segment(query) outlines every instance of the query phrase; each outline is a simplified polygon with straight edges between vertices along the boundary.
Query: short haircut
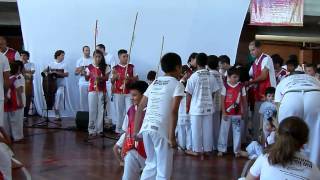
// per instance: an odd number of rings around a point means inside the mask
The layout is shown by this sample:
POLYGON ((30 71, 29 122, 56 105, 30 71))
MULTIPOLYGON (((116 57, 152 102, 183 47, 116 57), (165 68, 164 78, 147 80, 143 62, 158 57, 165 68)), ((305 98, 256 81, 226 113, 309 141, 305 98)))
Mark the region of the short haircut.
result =
POLYGON ((21 52, 20 50, 20 55, 25 55, 29 58, 30 57, 30 53, 27 51, 22 50, 21 52))
POLYGON ((151 80, 149 81, 155 80, 155 78, 157 73, 154 71, 152 70, 148 72, 147 76, 147 80, 151 80))
POLYGON ((229 77, 233 75, 238 75, 240 78, 240 71, 237 67, 233 66, 231 67, 227 70, 227 74, 229 77))
POLYGON ((180 66, 182 65, 181 58, 178 54, 174 53, 168 53, 164 55, 161 59, 161 66, 162 70, 166 73, 173 72, 175 71, 177 66, 178 66, 182 67, 180 66))
POLYGON ((208 62, 207 63, 209 68, 215 70, 217 69, 219 65, 219 61, 217 56, 215 55, 209 55, 208 58, 208 62))
POLYGON ((289 59, 286 63, 286 65, 292 65, 296 68, 297 68, 299 64, 297 60, 295 59, 289 59))
POLYGON ((127 54, 127 50, 123 49, 120 49, 118 52, 118 56, 122 55, 123 54, 127 54))
POLYGON ((261 41, 257 40, 253 40, 255 41, 251 41, 249 45, 249 46, 253 46, 257 48, 260 48, 262 45, 261 41))
POLYGON ((273 87, 268 87, 265 91, 265 95, 270 94, 275 94, 275 88, 273 87))
POLYGON ((57 50, 54 55, 54 58, 57 59, 57 57, 61 55, 61 54, 65 54, 66 53, 62 50, 57 50))
POLYGON ((199 53, 196 57, 196 62, 198 66, 205 67, 207 64, 207 59, 208 59, 206 54, 204 53, 199 53))
POLYGON ((282 66, 284 61, 282 57, 278 54, 273 54, 271 57, 273 61, 273 64, 280 64, 278 65, 282 66))
POLYGON ((130 84, 129 87, 130 90, 136 90, 138 91, 143 95, 146 90, 147 90, 148 86, 148 84, 144 81, 143 81, 137 80, 139 81, 136 81, 130 84))
POLYGON ((84 46, 83 46, 82 50, 83 52, 85 48, 89 48, 90 50, 90 47, 86 45, 84 46))
POLYGON ((220 56, 219 57, 219 62, 222 64, 226 63, 226 64, 230 65, 230 58, 226 55, 222 55, 220 56))
POLYGON ((104 50, 105 52, 106 47, 105 49, 105 45, 101 44, 99 44, 96 46, 104 50))
POLYGON ((306 64, 305 68, 306 67, 309 67, 314 69, 314 71, 317 71, 317 69, 316 65, 309 63, 311 64, 306 64))
POLYGON ((194 52, 192 53, 191 53, 189 57, 187 62, 190 63, 192 59, 197 58, 195 57, 199 54, 194 52))
POLYGON ((294 60, 298 62, 298 56, 294 54, 290 54, 292 55, 289 55, 288 60, 294 60))

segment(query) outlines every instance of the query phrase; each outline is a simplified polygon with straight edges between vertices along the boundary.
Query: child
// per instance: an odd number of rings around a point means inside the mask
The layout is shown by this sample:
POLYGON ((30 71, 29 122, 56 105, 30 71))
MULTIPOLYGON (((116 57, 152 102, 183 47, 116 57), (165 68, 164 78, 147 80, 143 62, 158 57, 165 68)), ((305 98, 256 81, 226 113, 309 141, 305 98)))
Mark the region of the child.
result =
POLYGON ((149 85, 155 80, 156 76, 157 73, 154 71, 149 71, 147 75, 147 81, 149 85))
POLYGON ((259 112, 261 114, 260 123, 260 129, 264 130, 263 131, 263 138, 266 138, 267 136, 267 132, 265 131, 265 127, 268 122, 268 119, 272 117, 277 114, 277 109, 276 105, 274 101, 275 89, 274 87, 270 87, 266 89, 265 94, 266 98, 265 102, 262 103, 260 107, 259 112))
POLYGON ((311 64, 307 64, 305 67, 305 70, 306 74, 307 74, 318 79, 319 81, 319 75, 317 73, 317 69, 315 65, 311 64))
POLYGON ((10 79, 10 87, 6 95, 7 100, 6 101, 4 107, 4 129, 5 129, 7 134, 8 134, 12 137, 15 142, 21 141, 23 138, 23 106, 24 102, 23 98, 24 84, 25 83, 24 78, 20 76, 20 66, 18 62, 14 62, 10 64, 11 69, 10 73, 11 75, 9 79, 10 79))
POLYGON ((213 147, 213 136, 212 138, 213 130, 213 115, 214 110, 213 105, 213 100, 214 94, 218 89, 215 79, 210 77, 209 71, 205 68, 207 64, 207 55, 203 53, 199 53, 196 57, 197 66, 198 70, 194 73, 190 77, 187 82, 186 88, 185 90, 187 94, 186 101, 187 114, 189 114, 191 123, 192 139, 192 146, 193 152, 198 155, 201 154, 211 152, 213 147))
POLYGON ((287 61, 286 64, 287 68, 287 72, 288 72, 286 77, 296 70, 298 66, 299 65, 297 60, 293 59, 291 59, 287 61))
MULTIPOLYGON (((176 130, 176 134, 178 138, 178 143, 180 149, 181 147, 181 150, 186 150, 185 152, 190 155, 192 151, 191 140, 192 142, 191 133, 190 120, 189 116, 186 112, 186 94, 184 94, 179 107, 178 121, 176 130)), ((183 85, 185 85, 187 81, 188 76, 187 71, 188 73, 189 67, 186 65, 185 64, 182 68, 182 77, 180 81, 183 85)))
POLYGON ((239 81, 239 77, 240 73, 237 68, 233 67, 228 70, 228 79, 221 91, 221 101, 222 117, 219 136, 218 145, 218 156, 222 156, 227 150, 228 133, 229 133, 230 126, 232 123, 233 143, 233 150, 236 157, 238 157, 240 152, 241 140, 241 127, 243 123, 242 117, 246 111, 245 109, 246 95, 245 87, 239 81))
POLYGON ((134 65, 128 63, 128 55, 126 50, 122 49, 118 51, 118 55, 120 62, 120 63, 113 67, 112 76, 111 81, 113 85, 113 88, 112 86, 114 96, 113 99, 115 110, 116 128, 115 132, 120 134, 123 132, 121 128, 125 117, 125 112, 127 112, 129 108, 132 104, 131 99, 129 93, 128 85, 129 85, 138 79, 138 77, 135 72, 134 69, 134 65))
POLYGON ((219 61, 219 69, 220 69, 219 71, 223 76, 225 79, 227 76, 227 70, 231 67, 230 64, 230 58, 226 55, 222 55, 218 57, 219 61))
POLYGON ((174 53, 166 53, 161 59, 161 67, 165 74, 166 75, 160 77, 149 86, 142 99, 138 107, 135 120, 135 132, 138 132, 139 128, 138 126, 141 122, 141 116, 142 118, 144 108, 146 107, 146 111, 142 126, 139 135, 142 134, 145 149, 147 157, 146 161, 146 165, 142 172, 141 179, 170 179, 173 165, 173 148, 176 147, 175 130, 177 123, 178 113, 180 102, 184 94, 184 86, 177 80, 181 74, 181 60, 180 56, 174 53))
MULTIPOLYGON (((127 125, 124 142, 122 150, 122 155, 124 158, 124 171, 122 179, 125 180, 136 180, 140 179, 141 170, 145 167, 145 163, 146 155, 143 143, 144 142, 140 140, 136 141, 134 138, 135 117, 136 111, 145 91, 148 87, 147 83, 143 81, 137 81, 130 85, 130 93, 133 100, 133 105, 129 109, 126 116, 127 120, 127 125)), ((144 117, 144 113, 142 113, 141 121, 144 117)), ((141 124, 138 124, 139 128, 141 127, 141 124)))
POLYGON ((217 149, 219 134, 221 115, 221 95, 220 97, 222 87, 223 85, 223 79, 222 74, 218 72, 219 61, 217 57, 218 56, 212 55, 210 56, 208 56, 208 66, 211 77, 214 77, 217 83, 218 90, 215 94, 214 99, 214 107, 215 109, 213 115, 213 150, 217 150, 217 149))
POLYGON ((276 80, 277 84, 287 75, 287 71, 283 68, 282 69, 283 64, 283 60, 280 55, 276 54, 272 55, 271 57, 273 61, 276 77, 276 80))
POLYGON ((95 136, 99 133, 103 133, 103 118, 105 110, 106 92, 106 82, 108 79, 110 71, 109 67, 106 65, 103 53, 101 51, 97 50, 96 50, 93 55, 94 57, 93 64, 90 64, 86 69, 86 80, 89 81, 88 97, 89 107, 89 122, 88 126, 89 138, 95 136))

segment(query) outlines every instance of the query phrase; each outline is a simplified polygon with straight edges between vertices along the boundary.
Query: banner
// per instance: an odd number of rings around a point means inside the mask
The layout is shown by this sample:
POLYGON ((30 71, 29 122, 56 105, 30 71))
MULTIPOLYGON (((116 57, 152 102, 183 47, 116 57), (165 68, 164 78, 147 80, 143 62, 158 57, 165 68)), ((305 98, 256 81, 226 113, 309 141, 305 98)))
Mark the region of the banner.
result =
POLYGON ((252 25, 269 26, 303 26, 303 15, 304 0, 252 0, 251 2, 250 11, 251 15, 250 20, 250 24, 252 25))

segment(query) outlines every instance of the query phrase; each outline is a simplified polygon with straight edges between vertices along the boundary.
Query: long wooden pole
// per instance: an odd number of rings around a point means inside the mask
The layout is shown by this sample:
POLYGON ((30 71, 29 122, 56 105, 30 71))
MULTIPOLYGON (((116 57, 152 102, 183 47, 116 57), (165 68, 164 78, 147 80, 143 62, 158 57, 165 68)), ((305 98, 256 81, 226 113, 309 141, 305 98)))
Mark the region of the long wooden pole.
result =
POLYGON ((160 57, 157 69, 156 76, 156 80, 157 78, 158 77, 160 68, 162 55, 163 55, 164 41, 164 36, 162 36, 162 41, 161 46, 160 57))
POLYGON ((97 38, 98 24, 98 20, 96 20, 95 26, 94 39, 94 51, 96 49, 97 43, 97 38))
MULTIPOLYGON (((128 60, 126 66, 125 73, 125 77, 126 79, 128 68, 128 67, 131 57, 130 59, 131 55, 132 49, 134 43, 134 39, 136 27, 138 17, 138 13, 137 11, 135 18, 133 29, 133 30, 131 38, 130 46, 128 54, 128 60)), ((123 86, 123 94, 125 91, 126 86, 126 82, 124 79, 123 86)))

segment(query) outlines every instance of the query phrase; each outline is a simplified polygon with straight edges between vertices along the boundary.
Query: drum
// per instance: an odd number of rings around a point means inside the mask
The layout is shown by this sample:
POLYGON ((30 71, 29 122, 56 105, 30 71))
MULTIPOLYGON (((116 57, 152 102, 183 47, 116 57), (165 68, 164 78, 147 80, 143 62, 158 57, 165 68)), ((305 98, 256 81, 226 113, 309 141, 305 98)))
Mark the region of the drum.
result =
POLYGON ((25 93, 26 97, 32 97, 33 95, 33 78, 31 74, 31 76, 27 75, 25 75, 25 93))
POLYGON ((41 73, 41 74, 43 78, 42 84, 43 86, 43 90, 45 98, 46 103, 47 105, 47 109, 49 110, 53 109, 54 104, 55 100, 55 96, 57 89, 57 75, 54 73, 43 73, 45 72, 41 73))

